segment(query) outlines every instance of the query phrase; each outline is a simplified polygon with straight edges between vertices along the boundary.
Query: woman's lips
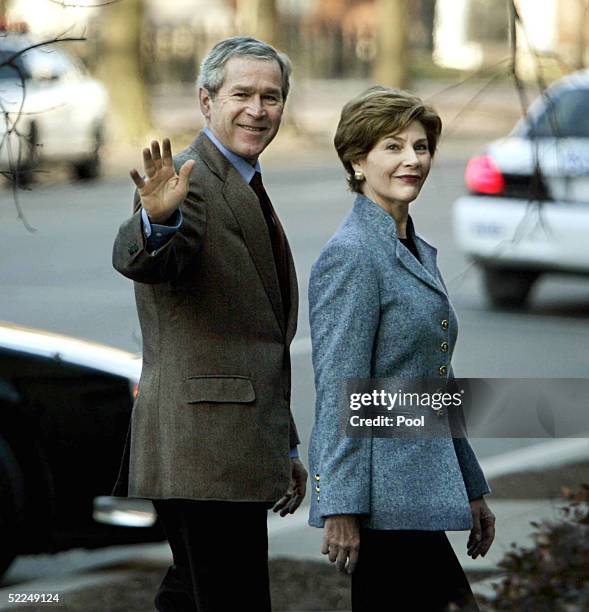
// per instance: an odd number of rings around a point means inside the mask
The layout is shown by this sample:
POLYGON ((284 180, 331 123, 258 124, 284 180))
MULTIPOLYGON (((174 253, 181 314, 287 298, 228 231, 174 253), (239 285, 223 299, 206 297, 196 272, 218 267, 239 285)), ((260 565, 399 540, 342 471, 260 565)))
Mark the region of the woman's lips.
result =
POLYGON ((411 184, 415 184, 419 182, 420 178, 419 176, 415 176, 405 175, 407 176, 403 176, 395 177, 407 183, 411 184))

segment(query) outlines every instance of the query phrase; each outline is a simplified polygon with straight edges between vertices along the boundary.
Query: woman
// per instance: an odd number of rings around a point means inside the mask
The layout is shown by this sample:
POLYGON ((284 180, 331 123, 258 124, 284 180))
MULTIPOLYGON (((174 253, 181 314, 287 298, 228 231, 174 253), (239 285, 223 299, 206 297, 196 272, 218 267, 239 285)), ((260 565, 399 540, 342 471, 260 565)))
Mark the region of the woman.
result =
MULTIPOLYGON (((494 517, 482 496, 491 492, 466 436, 410 439, 347 436, 340 433, 340 388, 344 380, 396 377, 404 379, 435 379, 447 384, 453 380, 451 359, 457 335, 457 320, 436 263, 436 249, 415 233, 408 205, 416 199, 428 175, 441 129, 440 117, 416 97, 407 92, 374 86, 344 106, 334 142, 348 176, 349 187, 357 194, 353 209, 322 251, 311 272, 309 292, 311 333, 317 397, 315 422, 310 445, 310 463, 315 486, 309 523, 324 528, 323 553, 342 570, 352 573, 352 603, 354 611, 395 610, 444 610, 452 603, 462 610, 477 610, 470 587, 445 534, 445 530, 471 530, 467 553, 474 558, 485 555, 494 538, 494 517)), ((435 416, 448 420, 442 410, 435 416)))

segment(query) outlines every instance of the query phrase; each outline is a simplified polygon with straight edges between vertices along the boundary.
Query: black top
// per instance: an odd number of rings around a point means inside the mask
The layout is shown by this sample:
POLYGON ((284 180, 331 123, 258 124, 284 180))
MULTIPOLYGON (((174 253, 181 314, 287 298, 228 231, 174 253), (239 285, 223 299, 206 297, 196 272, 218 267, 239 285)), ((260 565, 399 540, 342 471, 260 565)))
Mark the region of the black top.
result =
POLYGON ((417 260, 421 263, 417 249, 414 241, 408 233, 406 238, 400 238, 399 236, 399 241, 410 251, 417 260))

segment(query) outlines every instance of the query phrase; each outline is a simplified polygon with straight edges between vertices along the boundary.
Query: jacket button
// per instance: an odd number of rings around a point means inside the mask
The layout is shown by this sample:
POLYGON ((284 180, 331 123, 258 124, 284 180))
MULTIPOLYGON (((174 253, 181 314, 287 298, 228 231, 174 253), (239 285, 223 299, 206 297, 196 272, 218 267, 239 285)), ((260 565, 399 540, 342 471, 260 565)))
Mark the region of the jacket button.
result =
POLYGON ((441 365, 438 370, 440 375, 444 377, 447 373, 447 366, 445 365, 441 365))
POLYGON ((445 330, 447 330, 449 325, 448 320, 445 319, 441 321, 441 327, 445 330))
POLYGON ((316 485, 315 490, 318 494, 320 492, 320 488, 321 487, 317 486, 316 485))
POLYGON ((285 400, 289 401, 291 397, 291 393, 290 390, 285 390, 283 395, 285 400))
POLYGON ((316 481, 320 481, 320 476, 319 474, 315 474, 315 477, 314 477, 316 481))
POLYGON ((443 352, 447 352, 449 348, 448 342, 444 341, 445 342, 442 342, 440 346, 440 350, 443 352))
POLYGON ((317 501, 318 503, 320 501, 320 497, 318 495, 316 499, 317 501))

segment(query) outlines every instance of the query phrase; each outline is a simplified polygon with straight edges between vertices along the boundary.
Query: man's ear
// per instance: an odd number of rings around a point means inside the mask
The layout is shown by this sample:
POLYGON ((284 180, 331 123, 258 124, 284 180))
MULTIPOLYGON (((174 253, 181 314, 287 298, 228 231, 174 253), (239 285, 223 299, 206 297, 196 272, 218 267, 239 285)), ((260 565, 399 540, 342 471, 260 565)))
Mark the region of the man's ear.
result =
POLYGON ((208 90, 200 86, 198 93, 199 103, 200 109, 202 113, 205 118, 209 119, 210 115, 210 109, 212 98, 208 90))

